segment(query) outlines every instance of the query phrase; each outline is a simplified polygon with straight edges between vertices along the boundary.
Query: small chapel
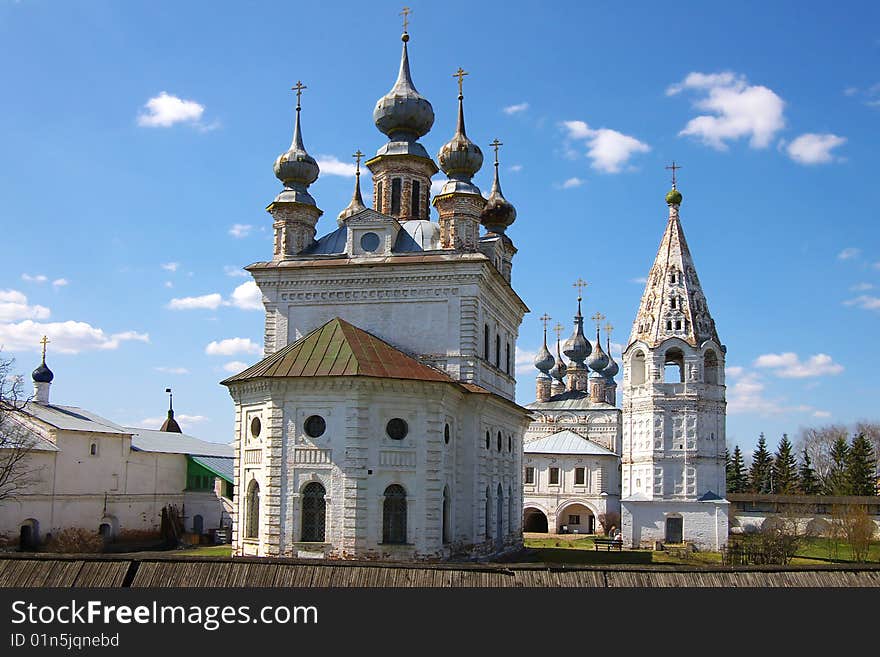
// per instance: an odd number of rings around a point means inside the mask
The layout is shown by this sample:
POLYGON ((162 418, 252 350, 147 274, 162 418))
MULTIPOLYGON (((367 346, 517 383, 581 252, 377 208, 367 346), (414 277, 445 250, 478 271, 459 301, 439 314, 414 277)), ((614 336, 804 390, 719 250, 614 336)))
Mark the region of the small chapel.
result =
POLYGON ((512 286, 512 262, 517 250, 507 231, 516 219, 516 209, 503 195, 499 178, 498 140, 494 140, 494 182, 487 196, 472 181, 483 164, 483 150, 466 136, 462 81, 466 73, 459 67, 457 115, 449 111, 451 137, 434 159, 419 141, 434 126, 434 109, 413 83, 405 24, 398 76, 390 91, 376 102, 372 120, 386 140, 364 164, 372 174, 372 207, 366 206, 360 187, 360 150, 356 154, 358 168, 351 203, 338 214, 335 229, 318 237, 316 225, 323 212, 308 190, 321 173, 303 138, 302 84, 298 82, 292 144, 275 160, 274 171, 283 188, 266 209, 273 218, 274 248, 271 259, 247 266, 262 294, 265 312, 264 359, 224 381, 235 404, 234 465, 236 500, 233 516, 234 554, 397 560, 491 557, 522 547, 522 438, 529 421, 528 411, 515 402, 515 347, 521 320, 528 309, 512 286), (446 180, 432 199, 431 179, 441 171, 446 180), (431 220, 432 205, 440 218, 431 220))

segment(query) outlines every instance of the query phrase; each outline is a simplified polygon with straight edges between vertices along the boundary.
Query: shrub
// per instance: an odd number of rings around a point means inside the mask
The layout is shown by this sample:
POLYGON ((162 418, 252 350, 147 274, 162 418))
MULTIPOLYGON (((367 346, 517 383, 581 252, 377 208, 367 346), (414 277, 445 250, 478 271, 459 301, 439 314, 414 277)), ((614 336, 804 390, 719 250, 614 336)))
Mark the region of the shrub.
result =
POLYGON ((104 546, 104 541, 101 535, 96 532, 87 530, 80 528, 69 528, 61 530, 57 533, 53 532, 51 539, 46 543, 45 548, 47 552, 68 553, 98 553, 102 551, 104 546))

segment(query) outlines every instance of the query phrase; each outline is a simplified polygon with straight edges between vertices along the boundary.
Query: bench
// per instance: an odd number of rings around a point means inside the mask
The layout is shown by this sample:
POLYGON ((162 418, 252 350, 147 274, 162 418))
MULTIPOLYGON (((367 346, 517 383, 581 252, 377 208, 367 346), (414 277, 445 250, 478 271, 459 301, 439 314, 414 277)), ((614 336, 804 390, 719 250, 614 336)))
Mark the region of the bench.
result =
POLYGON ((617 550, 622 551, 623 540, 619 538, 610 539, 612 538, 596 538, 594 541, 594 546, 596 551, 600 550, 600 546, 604 547, 608 551, 616 548, 617 550))

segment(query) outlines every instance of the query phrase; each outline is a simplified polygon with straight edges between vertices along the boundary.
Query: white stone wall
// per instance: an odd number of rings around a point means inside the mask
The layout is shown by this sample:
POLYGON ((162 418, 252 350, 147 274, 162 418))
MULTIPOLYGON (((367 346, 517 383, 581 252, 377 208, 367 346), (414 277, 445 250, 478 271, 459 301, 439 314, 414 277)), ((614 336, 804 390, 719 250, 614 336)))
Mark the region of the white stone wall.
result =
POLYGON ((702 550, 717 551, 727 544, 728 530, 728 505, 727 501, 717 502, 695 502, 664 500, 660 501, 632 501, 622 500, 621 520, 623 540, 626 547, 652 547, 656 541, 665 542, 666 536, 666 519, 671 516, 680 516, 682 520, 683 539, 702 550))

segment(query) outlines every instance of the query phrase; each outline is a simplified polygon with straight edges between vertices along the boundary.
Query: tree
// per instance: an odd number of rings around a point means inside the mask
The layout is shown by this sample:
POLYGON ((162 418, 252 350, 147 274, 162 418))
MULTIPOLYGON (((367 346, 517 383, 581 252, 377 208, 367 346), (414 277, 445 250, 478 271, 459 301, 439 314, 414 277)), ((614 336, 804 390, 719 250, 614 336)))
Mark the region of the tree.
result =
POLYGON ((764 494, 771 492, 770 480, 772 473, 772 457, 766 447, 766 440, 763 433, 761 433, 754 453, 749 471, 749 492, 764 494))
POLYGON ((745 492, 748 487, 748 477, 746 472, 742 453, 738 445, 736 445, 733 454, 728 460, 727 465, 727 491, 733 493, 740 493, 745 492))
POLYGON ((854 436, 849 452, 846 472, 850 494, 857 495, 874 495, 876 491, 876 463, 872 444, 864 433, 859 433, 854 436))
POLYGON ((847 427, 843 425, 828 425, 823 427, 802 429, 797 442, 798 451, 806 450, 809 455, 815 473, 819 480, 824 482, 828 476, 832 466, 831 450, 836 440, 841 437, 847 441, 849 433, 847 427))
POLYGON ((877 461, 878 469, 880 469, 880 423, 863 421, 858 421, 855 426, 855 434, 864 434, 872 444, 874 456, 877 461))
POLYGON ((28 458, 33 447, 29 434, 20 422, 27 399, 21 392, 21 377, 12 374, 14 360, 0 357, 0 506, 5 501, 16 497, 38 480, 39 472, 29 466, 28 458))
POLYGON ((774 457, 771 468, 772 476, 772 492, 776 494, 790 495, 796 493, 798 486, 797 463, 792 451, 792 444, 788 438, 787 434, 783 434, 774 457))
POLYGON ((850 447, 845 437, 839 435, 832 446, 830 453, 831 462, 829 471, 823 480, 823 487, 825 495, 835 495, 839 496, 851 494, 851 488, 849 484, 848 474, 849 456, 850 447))
POLYGON ((801 493, 805 495, 818 495, 821 491, 821 486, 819 481, 812 466, 812 462, 808 452, 805 448, 802 453, 801 463, 799 471, 799 488, 801 493))

